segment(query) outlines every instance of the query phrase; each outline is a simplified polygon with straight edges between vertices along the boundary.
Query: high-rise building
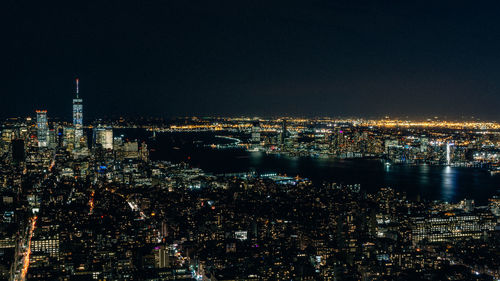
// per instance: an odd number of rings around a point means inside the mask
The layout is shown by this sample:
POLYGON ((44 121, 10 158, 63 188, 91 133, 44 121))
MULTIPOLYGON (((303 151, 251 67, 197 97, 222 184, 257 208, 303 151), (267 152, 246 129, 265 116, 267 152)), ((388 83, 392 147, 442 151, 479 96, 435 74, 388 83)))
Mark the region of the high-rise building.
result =
POLYGON ((63 146, 73 148, 75 141, 75 131, 74 127, 64 127, 63 130, 63 146))
POLYGON ((79 80, 77 77, 76 82, 76 97, 73 101, 73 125, 75 129, 75 145, 78 146, 83 136, 83 101, 79 96, 79 80))
POLYGON ((123 150, 124 158, 137 158, 138 156, 138 142, 136 141, 128 141, 123 144, 123 150))
POLYGON ((261 136, 260 133, 261 129, 260 126, 260 122, 257 120, 253 122, 251 132, 251 142, 254 144, 259 144, 261 140, 261 136))
POLYGON ((101 126, 94 128, 93 134, 94 140, 94 145, 99 145, 103 147, 101 148, 108 149, 113 149, 113 132, 112 128, 106 127, 99 127, 101 126))
POLYGON ((172 259, 169 252, 169 249, 164 246, 162 246, 157 249, 155 249, 155 267, 158 268, 168 268, 173 265, 172 264, 172 259))
POLYGON ((47 147, 48 143, 48 130, 47 111, 45 110, 38 110, 36 111, 37 115, 37 132, 38 146, 41 147, 47 147))
POLYGON ((57 144, 56 130, 54 129, 49 129, 48 134, 48 147, 52 149, 56 148, 57 144))

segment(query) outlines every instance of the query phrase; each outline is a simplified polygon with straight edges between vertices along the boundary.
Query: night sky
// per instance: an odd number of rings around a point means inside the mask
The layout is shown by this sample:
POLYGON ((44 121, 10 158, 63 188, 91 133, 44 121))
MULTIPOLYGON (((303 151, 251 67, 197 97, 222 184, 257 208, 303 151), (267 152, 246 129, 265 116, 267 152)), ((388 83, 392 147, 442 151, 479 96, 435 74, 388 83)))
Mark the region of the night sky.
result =
POLYGON ((49 109, 49 115, 70 119, 75 77, 79 76, 86 120, 106 116, 195 116, 212 115, 235 116, 342 116, 381 117, 385 115, 416 118, 439 116, 457 118, 474 116, 484 119, 500 120, 500 1, 428 1, 166 1, 62 1, 56 4, 51 1, 9 1, 0 3, 1 19, 2 73, 0 87, 0 117, 29 115, 37 108, 49 109))

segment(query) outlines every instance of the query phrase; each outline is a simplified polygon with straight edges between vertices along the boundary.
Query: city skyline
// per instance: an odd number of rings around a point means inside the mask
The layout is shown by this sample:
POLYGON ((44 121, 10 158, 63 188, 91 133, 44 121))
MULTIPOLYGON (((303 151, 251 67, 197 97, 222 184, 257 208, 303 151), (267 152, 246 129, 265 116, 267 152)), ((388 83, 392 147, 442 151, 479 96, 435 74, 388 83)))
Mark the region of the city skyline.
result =
MULTIPOLYGON (((391 116, 388 114, 374 117, 370 117, 359 115, 347 116, 307 115, 295 116, 287 114, 283 115, 270 114, 257 116, 258 115, 223 115, 217 114, 202 116, 193 115, 179 116, 171 116, 165 117, 164 115, 136 116, 134 115, 130 116, 125 113, 119 114, 113 114, 109 116, 102 112, 101 115, 96 116, 88 122, 91 123, 98 121, 103 121, 103 117, 108 121, 130 117, 132 121, 137 118, 152 118, 154 119, 159 117, 163 120, 174 120, 178 118, 251 118, 255 120, 276 119, 302 119, 316 120, 320 119, 355 120, 377 121, 377 120, 389 122, 410 122, 413 124, 423 124, 427 122, 435 123, 436 122, 452 122, 450 124, 458 124, 462 122, 466 123, 470 122, 489 123, 497 123, 497 120, 486 120, 473 116, 450 117, 446 116, 438 116, 437 114, 412 118, 408 116, 391 116)), ((85 126, 83 122, 83 107, 84 103, 79 91, 79 78, 74 78, 74 96, 72 100, 72 113, 71 120, 75 129, 75 139, 82 138, 82 130, 85 126)), ((56 118, 56 122, 67 121, 67 116, 63 116, 59 113, 66 111, 62 108, 57 108, 52 117, 48 116, 47 119, 56 118)), ((33 113, 22 116, 10 116, 6 118, 32 117, 33 113)), ((39 108, 34 111, 35 115, 41 110, 47 113, 47 109, 39 108)))
POLYGON ((2 221, 0 225, 1 280, 105 279, 110 280, 291 280, 495 280, 500 277, 497 256, 499 242, 500 202, 498 186, 500 167, 500 124, 484 122, 411 122, 392 120, 341 120, 329 119, 179 118, 170 123, 137 123, 121 119, 92 126, 94 132, 77 137, 83 115, 80 96, 76 96, 75 122, 48 122, 47 110, 36 110, 37 119, 7 119, 0 128, 0 182, 2 221))
POLYGON ((296 1, 149 1, 133 0, 44 2, 7 0, 2 6, 3 70, 0 86, 0 281, 90 280, 281 281, 420 281, 451 280, 500 281, 500 55, 500 2, 324 0, 296 1))

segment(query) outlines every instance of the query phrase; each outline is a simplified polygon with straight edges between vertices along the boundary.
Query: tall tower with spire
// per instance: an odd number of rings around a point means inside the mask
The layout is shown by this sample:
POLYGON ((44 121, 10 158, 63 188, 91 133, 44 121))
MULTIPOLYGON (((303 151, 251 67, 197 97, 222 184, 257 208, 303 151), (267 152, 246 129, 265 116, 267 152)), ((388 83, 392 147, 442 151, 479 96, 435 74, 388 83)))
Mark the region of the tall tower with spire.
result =
POLYGON ((73 99, 73 125, 75 129, 75 147, 78 147, 83 136, 83 101, 79 96, 79 80, 80 79, 76 78, 76 98, 73 99))

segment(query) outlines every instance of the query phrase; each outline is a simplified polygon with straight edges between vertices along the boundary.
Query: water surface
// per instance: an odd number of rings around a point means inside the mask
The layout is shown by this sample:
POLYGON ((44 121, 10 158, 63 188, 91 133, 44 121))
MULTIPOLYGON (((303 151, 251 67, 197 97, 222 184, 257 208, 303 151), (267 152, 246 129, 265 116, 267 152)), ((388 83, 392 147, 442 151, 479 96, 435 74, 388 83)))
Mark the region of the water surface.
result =
POLYGON ((250 152, 240 149, 232 149, 220 150, 208 148, 203 145, 226 140, 215 138, 213 133, 164 133, 157 135, 156 140, 147 141, 154 150, 151 154, 152 159, 167 160, 174 162, 186 162, 194 166, 215 174, 222 173, 255 171, 259 173, 274 172, 294 176, 306 177, 316 182, 321 182, 325 181, 350 184, 361 184, 362 188, 372 193, 382 187, 390 187, 407 193, 410 198, 415 199, 419 195, 421 199, 440 200, 448 202, 456 202, 466 198, 475 199, 477 203, 486 203, 488 199, 497 194, 500 187, 500 176, 491 176, 487 170, 476 168, 464 168, 426 165, 416 166, 392 165, 388 167, 379 160, 343 160, 328 158, 300 157, 294 157, 256 152, 250 152))

